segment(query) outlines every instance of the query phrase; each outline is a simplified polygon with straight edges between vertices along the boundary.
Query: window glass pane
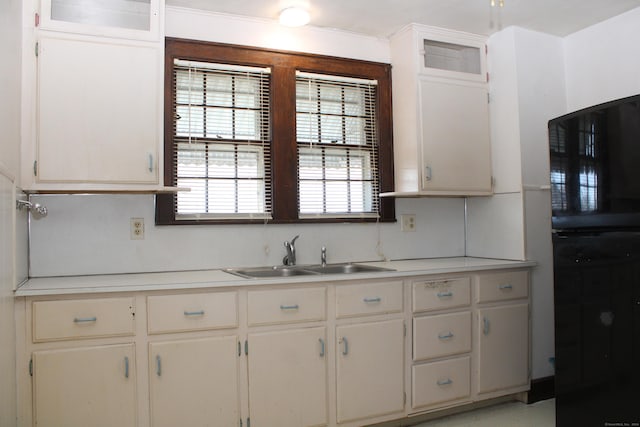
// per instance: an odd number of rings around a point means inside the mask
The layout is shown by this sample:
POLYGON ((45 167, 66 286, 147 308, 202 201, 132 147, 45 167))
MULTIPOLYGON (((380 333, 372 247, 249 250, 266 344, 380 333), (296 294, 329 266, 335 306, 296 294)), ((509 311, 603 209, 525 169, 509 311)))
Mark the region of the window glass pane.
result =
POLYGON ((299 211, 301 215, 308 214, 334 216, 358 214, 377 214, 378 204, 378 185, 374 182, 377 178, 377 155, 378 145, 375 131, 375 85, 351 82, 342 78, 335 81, 327 81, 326 75, 320 80, 299 76, 297 84, 297 132, 299 172, 299 211))
POLYGON ((180 186, 191 188, 191 192, 179 193, 176 198, 176 213, 187 219, 193 216, 200 218, 208 215, 230 217, 237 215, 269 215, 271 203, 267 198, 271 193, 265 155, 269 153, 269 124, 268 75, 231 70, 227 66, 217 70, 214 63, 198 70, 176 64, 175 76, 176 88, 175 111, 176 182, 180 186))

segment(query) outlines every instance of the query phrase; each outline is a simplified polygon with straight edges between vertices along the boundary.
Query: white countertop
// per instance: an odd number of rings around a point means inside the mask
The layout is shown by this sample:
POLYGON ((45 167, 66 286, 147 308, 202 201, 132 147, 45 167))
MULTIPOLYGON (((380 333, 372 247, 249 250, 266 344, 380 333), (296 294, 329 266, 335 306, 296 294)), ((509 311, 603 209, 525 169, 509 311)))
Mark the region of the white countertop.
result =
POLYGON ((439 258, 377 262, 357 262, 362 264, 392 269, 393 271, 387 271, 360 273, 315 275, 261 279, 248 279, 236 276, 221 270, 207 270, 147 273, 52 277, 31 278, 15 292, 15 296, 59 295, 68 294, 118 292, 211 288, 280 284, 287 283, 317 283, 367 279, 396 278, 412 276, 512 268, 532 267, 536 263, 532 261, 518 261, 465 257, 439 258))

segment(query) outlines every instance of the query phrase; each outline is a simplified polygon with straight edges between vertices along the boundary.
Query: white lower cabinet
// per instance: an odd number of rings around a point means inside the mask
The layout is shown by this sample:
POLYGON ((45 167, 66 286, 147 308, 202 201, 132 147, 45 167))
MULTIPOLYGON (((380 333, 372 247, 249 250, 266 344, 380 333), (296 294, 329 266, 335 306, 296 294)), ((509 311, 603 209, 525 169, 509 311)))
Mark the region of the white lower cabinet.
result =
POLYGON ((184 424, 194 426, 235 426, 240 418, 238 336, 230 336, 149 343, 149 380, 151 420, 152 427, 172 427, 184 424))
POLYGON ((19 390, 19 426, 60 427, 170 427, 178 425, 240 427, 353 427, 397 420, 529 390, 529 304, 528 271, 521 268, 401 279, 269 286, 240 286, 221 290, 132 292, 114 296, 79 296, 25 297, 16 304, 17 331, 24 331, 20 337, 19 390))
POLYGON ((470 372, 471 364, 469 356, 422 364, 413 366, 412 371, 412 407, 417 408, 427 406, 432 406, 467 398, 470 396, 471 389, 470 384, 470 372))
POLYGON ((401 318, 383 321, 340 326, 336 328, 337 347, 336 352, 337 409, 337 422, 340 423, 404 411, 404 322, 401 318))
POLYGON ((526 385, 529 381, 529 312, 527 303, 517 304, 488 308, 478 309, 478 339, 479 347, 477 356, 478 360, 478 393, 484 393, 526 385))
MULTIPOLYGON (((326 327, 312 327, 289 330, 252 333, 248 334, 248 371, 249 393, 249 414, 252 427, 268 427, 272 426, 287 427, 324 426, 328 424, 327 389, 327 360, 326 327)), ((220 423, 216 425, 232 425, 220 423)))
POLYGON ((137 415, 136 364, 134 344, 89 347, 35 351, 33 355, 33 387, 34 425, 41 427, 84 427, 88 426, 101 427, 133 427, 137 425, 137 415))

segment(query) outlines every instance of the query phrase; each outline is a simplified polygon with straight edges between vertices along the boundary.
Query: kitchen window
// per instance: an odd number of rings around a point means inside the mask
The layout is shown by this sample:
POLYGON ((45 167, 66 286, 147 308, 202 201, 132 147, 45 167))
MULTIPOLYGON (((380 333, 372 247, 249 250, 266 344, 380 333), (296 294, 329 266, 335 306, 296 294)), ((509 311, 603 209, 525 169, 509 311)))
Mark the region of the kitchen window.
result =
POLYGON ((158 224, 335 222, 395 221, 393 199, 379 199, 379 192, 393 191, 393 159, 391 118, 390 65, 356 60, 167 38, 165 54, 165 185, 190 188, 192 191, 157 195, 156 220, 158 224))

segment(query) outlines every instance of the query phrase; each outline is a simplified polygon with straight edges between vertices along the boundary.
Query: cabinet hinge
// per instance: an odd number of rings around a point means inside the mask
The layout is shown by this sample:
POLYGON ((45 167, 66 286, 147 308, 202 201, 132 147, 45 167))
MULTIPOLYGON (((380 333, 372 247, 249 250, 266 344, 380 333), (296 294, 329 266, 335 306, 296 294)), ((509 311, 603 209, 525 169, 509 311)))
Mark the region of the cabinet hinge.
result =
POLYGON ((35 160, 33 164, 33 172, 34 176, 37 176, 38 175, 37 171, 38 173, 37 164, 37 160, 35 160))
POLYGON ((248 355, 248 340, 245 340, 244 347, 245 355, 248 355))
POLYGON ((39 13, 36 12, 34 16, 34 21, 35 27, 38 27, 40 23, 40 18, 39 13))
POLYGON ((39 55, 39 42, 36 42, 35 45, 35 56, 38 57, 39 55))
POLYGON ((30 359, 29 364, 29 374, 32 378, 33 376, 33 359, 30 359))

